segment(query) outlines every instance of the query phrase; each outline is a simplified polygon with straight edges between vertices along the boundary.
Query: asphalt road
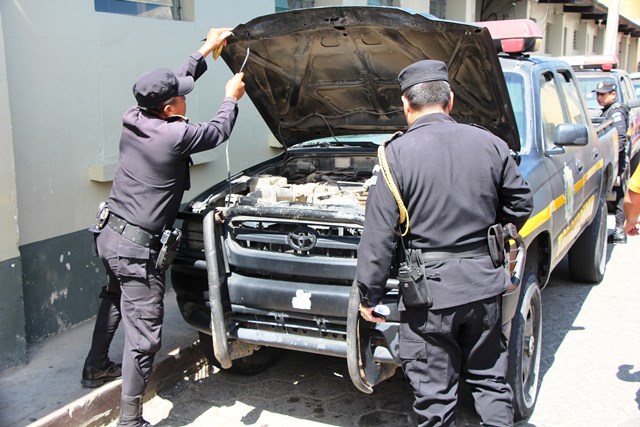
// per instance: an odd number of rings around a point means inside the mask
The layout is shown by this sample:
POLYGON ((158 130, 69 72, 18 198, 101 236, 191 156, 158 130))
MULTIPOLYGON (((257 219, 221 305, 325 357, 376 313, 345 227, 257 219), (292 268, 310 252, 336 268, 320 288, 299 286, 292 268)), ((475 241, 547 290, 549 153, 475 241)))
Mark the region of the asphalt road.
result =
MULTIPOLYGON (((543 348, 539 397, 533 417, 516 425, 541 427, 574 426, 640 426, 640 341, 637 334, 640 329, 640 237, 630 239, 628 245, 608 246, 608 264, 604 281, 596 286, 571 282, 563 262, 556 268, 550 282, 543 291, 543 348)), ((145 418, 157 426, 403 426, 417 425, 411 406, 413 398, 407 382, 399 369, 393 378, 378 386, 374 394, 366 395, 356 390, 349 380, 346 363, 343 359, 287 351, 279 363, 264 373, 249 378, 204 368, 198 373, 162 391, 145 405, 145 418)), ((469 397, 463 394, 458 414, 460 426, 480 425, 469 397)))

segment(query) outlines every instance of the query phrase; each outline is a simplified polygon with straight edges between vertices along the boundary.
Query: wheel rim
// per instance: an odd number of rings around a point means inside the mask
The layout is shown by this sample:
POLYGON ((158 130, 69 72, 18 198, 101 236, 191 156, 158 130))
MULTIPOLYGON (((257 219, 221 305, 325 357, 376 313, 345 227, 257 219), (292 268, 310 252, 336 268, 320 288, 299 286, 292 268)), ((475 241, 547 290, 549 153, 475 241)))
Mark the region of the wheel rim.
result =
POLYGON ((524 402, 527 407, 532 407, 536 401, 538 385, 541 345, 541 327, 540 294, 538 288, 534 288, 530 297, 524 317, 525 319, 522 358, 522 375, 521 379, 524 402))

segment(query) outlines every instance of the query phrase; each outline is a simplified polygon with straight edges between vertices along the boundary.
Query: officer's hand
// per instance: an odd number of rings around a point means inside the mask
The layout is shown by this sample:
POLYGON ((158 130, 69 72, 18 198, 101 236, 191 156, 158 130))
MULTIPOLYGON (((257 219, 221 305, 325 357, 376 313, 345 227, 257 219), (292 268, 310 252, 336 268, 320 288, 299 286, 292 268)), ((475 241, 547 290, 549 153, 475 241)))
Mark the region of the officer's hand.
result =
POLYGON ((639 234, 639 224, 631 221, 625 220, 624 225, 624 230, 627 235, 632 236, 638 236, 639 234))
POLYGON ((379 323, 385 322, 385 319, 379 316, 375 316, 373 311, 373 307, 366 308, 361 305, 359 305, 359 310, 360 314, 365 321, 379 323))
POLYGON ((243 81, 244 73, 241 72, 234 75, 234 77, 230 79, 227 83, 225 87, 225 97, 230 97, 238 100, 244 95, 245 91, 245 85, 243 81))
POLYGON ((199 50, 203 57, 205 57, 215 50, 221 47, 227 38, 233 34, 230 28, 211 28, 208 33, 205 42, 199 50))

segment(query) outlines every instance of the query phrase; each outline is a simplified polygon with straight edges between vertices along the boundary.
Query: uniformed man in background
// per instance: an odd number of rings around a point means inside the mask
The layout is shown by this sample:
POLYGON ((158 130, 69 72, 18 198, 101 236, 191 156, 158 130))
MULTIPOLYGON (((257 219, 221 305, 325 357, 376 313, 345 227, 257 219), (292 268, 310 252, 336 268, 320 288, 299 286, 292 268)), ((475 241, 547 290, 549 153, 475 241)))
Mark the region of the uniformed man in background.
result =
POLYGON ((601 114, 605 119, 612 119, 618 132, 618 147, 619 151, 618 164, 618 175, 621 180, 621 184, 615 187, 615 228, 614 232, 609 239, 609 243, 627 243, 627 237, 624 231, 625 214, 623 206, 628 176, 627 173, 633 171, 627 171, 628 165, 627 158, 629 150, 627 137, 629 114, 629 109, 624 105, 617 101, 617 85, 614 79, 608 78, 600 82, 595 89, 598 104, 603 107, 601 114))
POLYGON ((210 30, 202 47, 190 56, 184 65, 175 73, 168 69, 154 69, 140 76, 132 90, 138 104, 124 113, 118 164, 107 206, 102 208, 95 228, 97 252, 107 270, 108 285, 103 291, 91 347, 83 373, 83 385, 96 386, 120 376, 120 367, 108 359, 108 348, 122 315, 125 337, 123 356, 121 409, 118 426, 149 426, 142 416, 143 397, 152 369, 155 353, 160 349, 164 306, 166 264, 157 263, 162 245, 160 236, 164 230, 170 230, 176 218, 184 191, 189 189, 189 163, 191 154, 214 148, 228 139, 237 118, 237 102, 244 94, 243 73, 237 74, 226 83, 224 99, 216 115, 209 121, 191 124, 186 117, 185 96, 194 88, 194 83, 207 69, 205 57, 222 46, 226 38, 232 34, 228 28, 210 30))
MULTIPOLYGON (((447 65, 441 61, 425 60, 413 64, 402 70, 399 77, 405 116, 409 126, 406 132, 389 143, 386 148, 388 163, 410 218, 410 227, 403 243, 414 259, 423 262, 433 304, 430 309, 418 306, 402 292, 399 308, 401 316, 399 349, 404 371, 410 382, 415 396, 414 409, 422 426, 454 426, 459 377, 461 373, 470 388, 483 425, 504 426, 513 425, 512 391, 506 380, 507 354, 501 331, 501 296, 512 284, 504 267, 494 265, 487 244, 487 230, 492 225, 498 223, 522 226, 532 211, 532 192, 519 171, 506 143, 481 127, 456 123, 449 115, 455 101, 449 85, 447 65)), ((378 173, 367 200, 364 230, 358 252, 357 278, 361 291, 360 313, 366 321, 384 321, 372 312, 383 296, 398 237, 399 208, 384 178, 378 173)))

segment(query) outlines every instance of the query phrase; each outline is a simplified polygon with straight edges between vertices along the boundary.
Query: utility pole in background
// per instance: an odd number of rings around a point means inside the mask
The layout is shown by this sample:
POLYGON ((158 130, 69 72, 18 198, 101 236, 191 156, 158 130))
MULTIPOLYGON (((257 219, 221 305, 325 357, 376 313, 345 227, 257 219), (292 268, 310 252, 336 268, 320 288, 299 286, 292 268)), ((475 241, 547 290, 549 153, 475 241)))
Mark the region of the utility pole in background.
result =
POLYGON ((603 54, 608 55, 617 55, 617 36, 619 24, 619 20, 620 0, 610 0, 608 8, 607 20, 606 24, 603 54))

